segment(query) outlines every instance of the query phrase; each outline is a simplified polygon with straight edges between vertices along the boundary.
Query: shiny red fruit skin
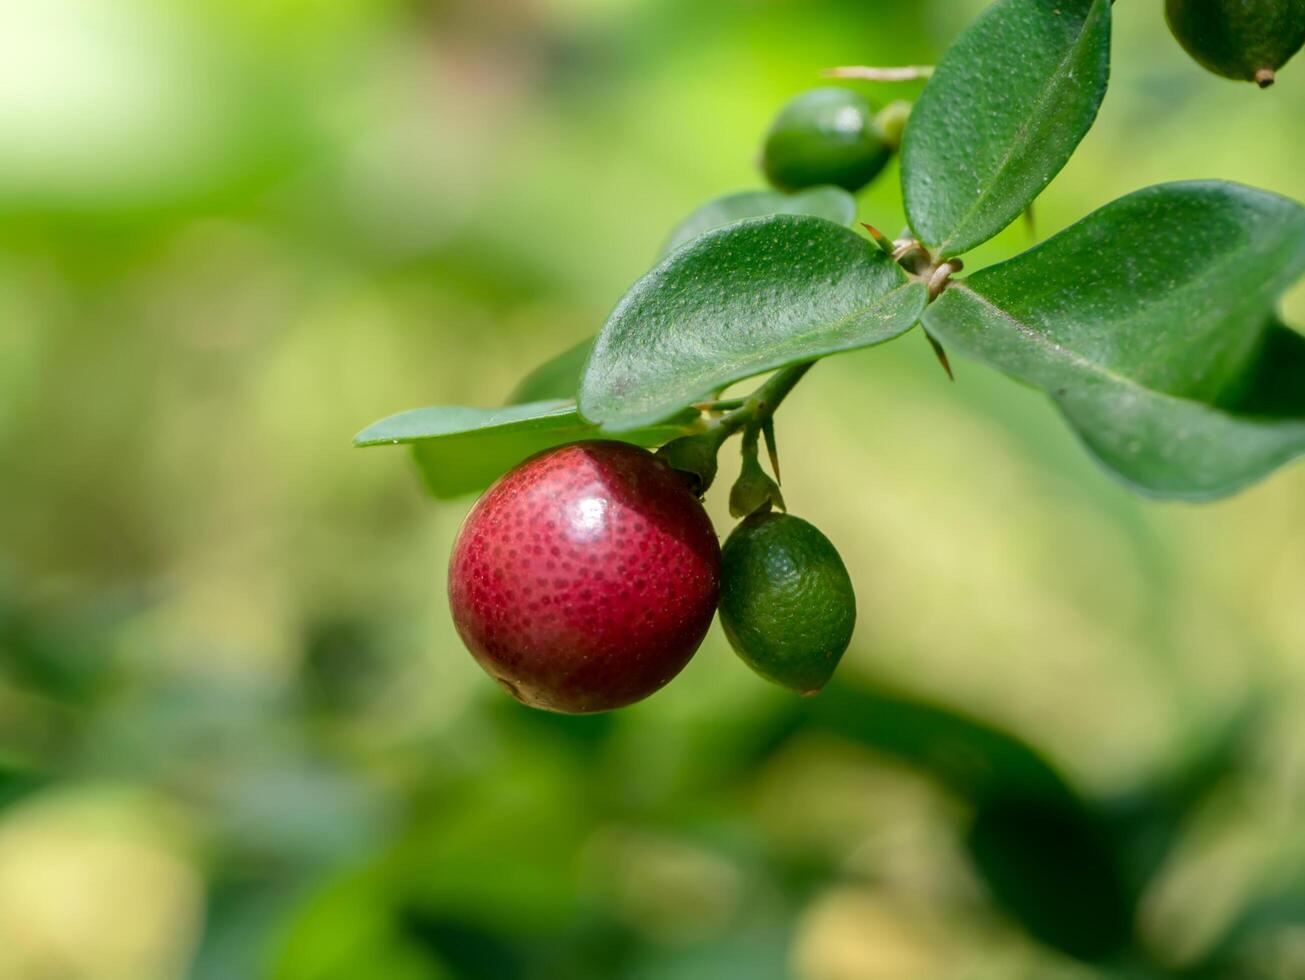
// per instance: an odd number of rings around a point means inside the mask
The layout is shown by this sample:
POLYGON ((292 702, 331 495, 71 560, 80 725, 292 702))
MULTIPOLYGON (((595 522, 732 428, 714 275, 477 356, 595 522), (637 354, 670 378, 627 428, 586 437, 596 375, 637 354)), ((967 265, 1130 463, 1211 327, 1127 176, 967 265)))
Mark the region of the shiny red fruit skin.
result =
POLYGON ((681 477, 650 452, 624 443, 591 440, 548 450, 528 459, 495 483, 468 514, 455 543, 449 571, 450 604, 456 629, 481 666, 511 694, 527 705, 565 713, 589 713, 614 709, 642 699, 665 685, 682 669, 700 645, 716 610, 720 577, 720 545, 708 517, 681 477))

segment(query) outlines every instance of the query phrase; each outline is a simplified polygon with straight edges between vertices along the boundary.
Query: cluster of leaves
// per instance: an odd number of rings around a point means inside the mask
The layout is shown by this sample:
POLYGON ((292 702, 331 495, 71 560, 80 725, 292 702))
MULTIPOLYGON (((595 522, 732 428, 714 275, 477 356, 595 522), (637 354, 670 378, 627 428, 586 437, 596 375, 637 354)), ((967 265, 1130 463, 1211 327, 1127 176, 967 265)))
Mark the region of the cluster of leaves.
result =
POLYGON ((594 341, 565 353, 527 379, 504 409, 428 408, 384 419, 357 436, 357 445, 411 443, 431 492, 445 497, 478 489, 530 452, 579 438, 610 437, 652 446, 701 430, 706 423, 697 407, 725 387, 752 376, 891 340, 919 325, 935 340, 1048 393, 1089 450, 1110 471, 1144 494, 1196 500, 1225 496, 1305 451, 1305 339, 1280 323, 1275 310, 1281 293, 1305 270, 1305 207, 1268 192, 1216 181, 1152 186, 1114 202, 1024 254, 958 281, 959 258, 1018 219, 1064 165, 1094 121, 1107 87, 1111 29, 1110 0, 998 0, 951 47, 918 98, 902 138, 902 187, 910 228, 905 250, 852 231, 856 202, 841 188, 822 187, 791 195, 767 190, 733 195, 706 205, 675 229, 660 263, 629 289, 594 341))

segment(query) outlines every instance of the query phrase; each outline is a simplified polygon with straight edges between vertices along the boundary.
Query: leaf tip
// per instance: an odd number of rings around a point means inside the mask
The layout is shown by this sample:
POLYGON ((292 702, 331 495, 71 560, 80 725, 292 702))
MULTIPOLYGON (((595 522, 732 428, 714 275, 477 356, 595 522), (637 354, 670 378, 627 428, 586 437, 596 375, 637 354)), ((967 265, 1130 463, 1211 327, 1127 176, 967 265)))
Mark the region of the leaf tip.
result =
POLYGON ((374 426, 368 426, 356 434, 353 438, 351 443, 353 448, 368 448, 380 443, 373 434, 374 426))

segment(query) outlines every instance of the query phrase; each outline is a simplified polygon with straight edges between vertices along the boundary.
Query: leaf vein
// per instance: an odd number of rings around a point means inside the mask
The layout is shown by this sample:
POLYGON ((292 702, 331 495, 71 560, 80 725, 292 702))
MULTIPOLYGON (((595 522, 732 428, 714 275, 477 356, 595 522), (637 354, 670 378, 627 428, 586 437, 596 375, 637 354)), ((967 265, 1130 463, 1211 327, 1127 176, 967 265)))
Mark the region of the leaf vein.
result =
MULTIPOLYGON (((1120 374, 1089 359, 1084 355, 1054 341, 1043 332, 1028 324, 971 288, 958 283, 956 287, 1046 351, 1059 356, 1081 371, 1155 398, 1178 404, 1197 406, 1231 420, 1243 421, 1253 417, 1235 413, 1212 403, 1156 390, 1148 387, 1125 375, 1120 374)), ((1290 422, 1284 427, 1289 428, 1298 425, 1305 429, 1305 422, 1290 422)))
MULTIPOLYGON (((1054 74, 1055 81, 1044 89, 1042 95, 1034 102, 1034 111, 1027 114, 1015 136, 993 173, 987 187, 981 191, 965 214, 954 223, 952 233, 936 248, 940 257, 950 258, 949 246, 956 241, 958 234, 994 193, 997 181, 1008 169, 1017 152, 1028 140, 1029 132, 1042 117, 1043 111, 1054 95, 1058 95, 1067 87, 1066 83, 1073 78, 1072 72, 1066 74, 1064 68, 1077 57, 1095 26, 1093 20, 1103 8, 1097 3, 1084 22, 1079 38, 1057 65, 1054 74)), ((1100 105, 1098 99, 1092 114, 1094 120, 1100 105)))

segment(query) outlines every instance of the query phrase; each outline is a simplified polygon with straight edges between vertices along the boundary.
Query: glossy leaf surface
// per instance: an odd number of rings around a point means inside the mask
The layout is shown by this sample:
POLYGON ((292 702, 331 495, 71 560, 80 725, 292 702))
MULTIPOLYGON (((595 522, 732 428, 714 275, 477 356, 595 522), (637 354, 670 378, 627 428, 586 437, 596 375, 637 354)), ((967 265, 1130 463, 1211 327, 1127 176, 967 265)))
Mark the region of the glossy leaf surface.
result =
POLYGON ((636 283, 617 306, 598 337, 580 387, 581 415, 612 430, 629 430, 660 421, 733 382, 777 368, 889 340, 916 324, 925 303, 924 287, 912 281, 873 244, 848 229, 817 217, 781 215, 742 221, 707 233, 680 249, 636 283))
POLYGON ((791 194, 775 190, 755 190, 732 193, 705 203, 686 218, 671 232, 660 254, 663 258, 682 245, 713 229, 744 219, 775 214, 805 214, 823 218, 841 225, 850 225, 857 216, 856 199, 844 189, 830 185, 822 185, 791 194))
POLYGON ((903 148, 903 194, 912 229, 930 249, 944 258, 959 255, 990 238, 1017 218, 1062 168, 1092 124, 1105 92, 1109 73, 1110 7, 1108 0, 998 0, 950 48, 917 101, 905 133, 903 148))
POLYGON ((373 424, 355 438, 357 447, 410 444, 429 491, 438 498, 449 498, 482 490, 509 469, 532 454, 551 447, 585 439, 614 438, 651 447, 684 433, 683 426, 672 424, 629 431, 612 437, 580 418, 573 402, 554 400, 488 409, 453 406, 437 406, 400 413, 373 424))
MULTIPOLYGON (((838 186, 821 186, 793 194, 772 190, 755 190, 732 193, 707 202, 693 212, 674 229, 661 250, 659 258, 663 259, 678 247, 711 230, 743 219, 778 214, 805 214, 825 218, 841 225, 849 225, 856 219, 857 207, 853 196, 838 186)), ((509 405, 554 399, 574 399, 594 338, 590 337, 548 360, 522 379, 506 401, 509 405)))
POLYGON ((952 285, 926 312, 925 324, 942 342, 1049 393, 1091 451, 1115 474, 1149 494, 1199 499, 1229 494, 1305 451, 1305 339, 1275 321, 1272 310, 1281 292, 1305 271, 1305 208, 1285 198, 1233 184, 1205 182, 1159 185, 1119 199, 1031 251, 952 285))
POLYGON ((575 399, 583 369, 593 345, 594 338, 589 337, 543 363, 519 382, 507 399, 507 405, 515 405, 539 401, 575 399))

